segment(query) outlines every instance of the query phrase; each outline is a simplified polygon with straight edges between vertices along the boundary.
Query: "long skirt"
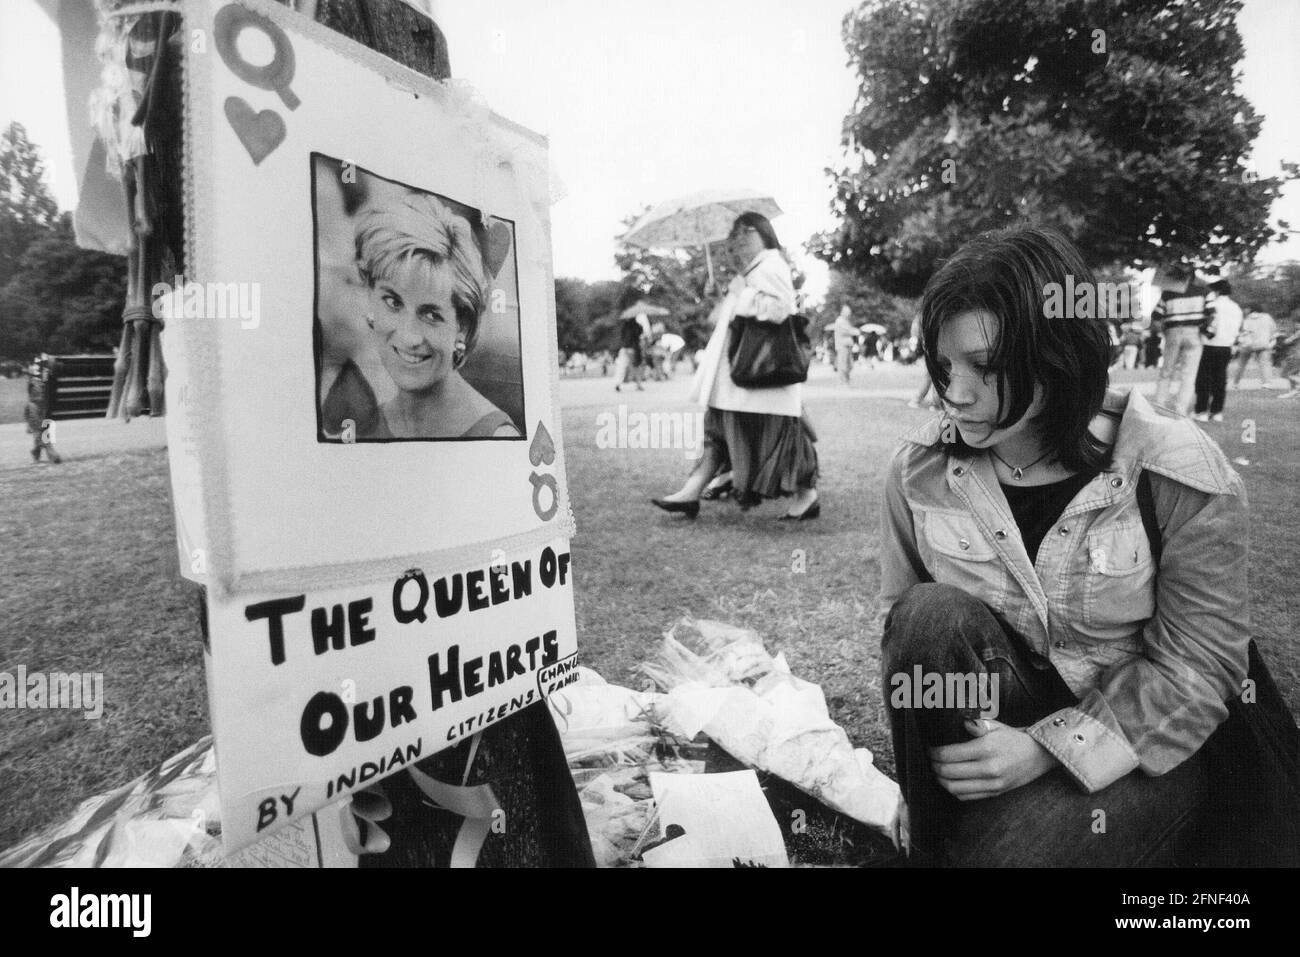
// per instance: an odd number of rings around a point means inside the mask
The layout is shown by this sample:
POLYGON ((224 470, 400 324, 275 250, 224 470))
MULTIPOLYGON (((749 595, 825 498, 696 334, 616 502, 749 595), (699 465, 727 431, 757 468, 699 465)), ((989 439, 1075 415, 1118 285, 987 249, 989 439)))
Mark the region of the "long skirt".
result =
POLYGON ((712 451, 719 465, 719 471, 731 469, 734 499, 743 505, 750 504, 761 498, 774 498, 796 494, 799 490, 815 487, 818 474, 816 435, 806 418, 725 410, 709 407, 704 418, 704 443, 706 452, 712 451))

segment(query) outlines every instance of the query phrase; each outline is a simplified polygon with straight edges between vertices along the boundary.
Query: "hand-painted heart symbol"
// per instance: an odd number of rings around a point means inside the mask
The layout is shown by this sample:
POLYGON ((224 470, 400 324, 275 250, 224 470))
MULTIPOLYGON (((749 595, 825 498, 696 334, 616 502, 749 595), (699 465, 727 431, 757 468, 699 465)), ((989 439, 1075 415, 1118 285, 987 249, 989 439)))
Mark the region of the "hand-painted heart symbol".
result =
POLYGON ((486 235, 484 254, 485 265, 489 273, 493 278, 497 277, 503 265, 510 250, 512 238, 512 231, 509 224, 499 220, 495 220, 488 229, 486 235))
POLYGON ((224 110, 226 117, 255 164, 259 164, 283 142, 287 133, 284 121, 279 114, 272 110, 256 112, 248 102, 239 97, 230 97, 225 101, 224 110))
POLYGON ((544 424, 539 420, 535 431, 535 435, 529 450, 529 461, 535 468, 543 464, 550 466, 555 460, 555 447, 552 439, 544 424))

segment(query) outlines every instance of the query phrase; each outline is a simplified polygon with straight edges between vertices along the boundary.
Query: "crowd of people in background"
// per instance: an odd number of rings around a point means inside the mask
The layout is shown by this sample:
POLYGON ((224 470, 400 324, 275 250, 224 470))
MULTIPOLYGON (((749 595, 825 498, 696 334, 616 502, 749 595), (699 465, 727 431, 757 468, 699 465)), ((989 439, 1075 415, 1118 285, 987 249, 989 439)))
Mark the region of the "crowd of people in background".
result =
POLYGON ((613 371, 615 391, 622 391, 622 385, 633 384, 643 392, 645 381, 669 381, 675 376, 683 361, 688 361, 693 372, 699 362, 695 356, 688 356, 686 340, 676 333, 669 331, 663 322, 650 323, 647 316, 641 315, 619 320, 619 347, 617 353, 605 350, 589 354, 579 350, 562 357, 561 368, 566 375, 588 375, 597 373, 603 377, 613 371))
POLYGON ((1300 335, 1281 336, 1275 318, 1263 310, 1244 308, 1235 300, 1231 280, 1223 279, 1202 286, 1192 274, 1174 272, 1153 313, 1151 332, 1160 336, 1161 353, 1154 404, 1165 405, 1200 422, 1223 422, 1227 393, 1238 388, 1252 360, 1256 363, 1262 389, 1272 389, 1276 373, 1274 361, 1280 359, 1282 372, 1291 385, 1280 397, 1293 398, 1300 394, 1300 350, 1294 348, 1300 335))
MULTIPOLYGON (((1252 370, 1265 390, 1275 388, 1280 376, 1288 383, 1278 397, 1286 399, 1300 397, 1300 329, 1284 334, 1272 314, 1236 302, 1230 279, 1201 284, 1191 271, 1171 270, 1152 315, 1110 321, 1112 370, 1157 369, 1156 401, 1200 421, 1223 421, 1227 393, 1239 388, 1243 379, 1252 370)), ((576 352, 561 359, 567 374, 613 374, 615 391, 630 384, 642 391, 645 381, 669 381, 686 361, 692 374, 698 369, 704 349, 689 349, 684 338, 644 313, 623 317, 618 326, 619 348, 591 354, 576 352)), ((922 358, 917 317, 907 335, 890 335, 888 328, 855 316, 848 304, 841 306, 814 346, 814 360, 833 367, 839 382, 851 386, 854 370, 890 363, 915 364, 922 358)), ((929 377, 925 374, 918 390, 907 404, 913 408, 940 408, 929 377)))

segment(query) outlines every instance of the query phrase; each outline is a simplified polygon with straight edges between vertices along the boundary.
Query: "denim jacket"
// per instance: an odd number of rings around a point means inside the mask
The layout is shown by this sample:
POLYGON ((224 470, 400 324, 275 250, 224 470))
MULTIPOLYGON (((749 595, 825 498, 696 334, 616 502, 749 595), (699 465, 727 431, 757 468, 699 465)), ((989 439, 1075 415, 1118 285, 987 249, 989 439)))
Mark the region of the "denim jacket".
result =
POLYGON ((948 456, 939 441, 942 418, 937 416, 906 435, 888 470, 882 513, 881 604, 888 610, 913 583, 935 581, 956 585, 984 602, 1059 672, 1080 700, 1025 730, 1061 762, 1087 792, 1098 791, 1139 766, 1148 775, 1165 774, 1196 752, 1227 715, 1226 700, 1243 689, 1250 635, 1247 572, 1247 505, 1244 486, 1220 450, 1192 421, 1156 410, 1135 390, 1128 395, 1108 393, 1106 407, 1124 411, 1116 434, 1112 465, 1079 491, 1044 539, 1032 564, 987 453, 964 460, 948 456), (1148 471, 1163 548, 1158 570, 1134 495, 1142 469, 1148 471))

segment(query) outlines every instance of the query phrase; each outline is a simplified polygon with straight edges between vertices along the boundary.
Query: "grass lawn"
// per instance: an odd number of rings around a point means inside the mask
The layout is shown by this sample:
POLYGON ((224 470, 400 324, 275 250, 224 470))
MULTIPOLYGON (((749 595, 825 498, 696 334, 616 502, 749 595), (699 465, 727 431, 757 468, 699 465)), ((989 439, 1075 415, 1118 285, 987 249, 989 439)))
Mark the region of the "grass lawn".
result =
MULTIPOLYGON (((664 629, 683 613, 757 628, 773 653, 784 651, 796 675, 821 683, 833 715, 857 745, 871 748, 884 771, 893 767, 880 695, 877 653, 882 611, 877 605, 876 519, 881 475, 899 433, 924 418, 897 399, 834 398, 825 391, 808 406, 820 436, 822 519, 807 523, 777 523, 778 503, 744 514, 729 503, 714 503, 693 523, 657 512, 647 499, 678 487, 687 465, 682 452, 598 449, 596 416, 613 403, 571 407, 563 412, 568 468, 580 532, 572 545, 582 660, 614 683, 640 685, 636 670, 664 629)), ((106 706, 101 721, 55 711, 4 711, 0 720, 0 849, 39 826, 65 818, 84 797, 126 782, 208 731, 194 587, 178 576, 165 452, 126 453, 0 473, 0 493, 8 506, 0 520, 0 671, 103 671, 106 706)), ((1300 472, 1300 403, 1278 401, 1275 393, 1247 392, 1230 395, 1231 423, 1207 426, 1231 458, 1240 458, 1252 505, 1252 581, 1256 632, 1266 638, 1263 649, 1293 709, 1300 711, 1300 604, 1292 581, 1299 557, 1300 504, 1293 489, 1300 472), (1242 443, 1241 420, 1254 419, 1257 442, 1242 443)))

